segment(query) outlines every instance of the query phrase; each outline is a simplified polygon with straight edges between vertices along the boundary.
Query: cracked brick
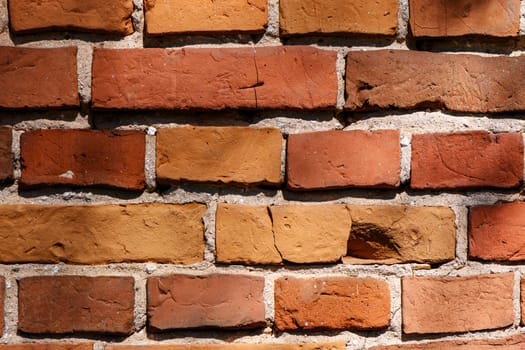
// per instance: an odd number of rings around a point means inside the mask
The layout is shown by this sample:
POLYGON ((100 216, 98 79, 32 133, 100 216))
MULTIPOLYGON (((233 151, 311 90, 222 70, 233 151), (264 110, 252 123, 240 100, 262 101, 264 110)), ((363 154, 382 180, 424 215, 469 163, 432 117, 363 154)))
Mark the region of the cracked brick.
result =
POLYGON ((19 302, 18 313, 18 330, 25 333, 38 334, 66 334, 89 333, 128 335, 134 331, 134 280, 130 277, 95 277, 73 276, 40 276, 22 278, 18 283, 19 302))

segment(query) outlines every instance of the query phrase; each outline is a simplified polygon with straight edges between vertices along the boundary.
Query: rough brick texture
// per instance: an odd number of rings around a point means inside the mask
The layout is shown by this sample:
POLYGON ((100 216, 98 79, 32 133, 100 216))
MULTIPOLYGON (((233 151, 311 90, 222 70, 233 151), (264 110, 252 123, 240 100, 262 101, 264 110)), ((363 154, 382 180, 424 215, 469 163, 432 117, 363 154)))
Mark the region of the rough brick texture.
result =
POLYGON ((402 283, 402 308, 403 330, 405 334, 412 334, 466 332, 502 328, 512 325, 514 321, 513 296, 514 273, 487 275, 460 278, 438 277, 425 277, 403 278, 402 283))
POLYGON ((25 344, 16 344, 6 345, 4 344, 0 345, 0 349, 7 350, 93 350, 93 343, 27 343, 25 344))
POLYGON ((53 206, 7 205, 0 206, 0 239, 0 263, 53 263, 62 262, 80 264, 103 264, 121 262, 141 262, 150 261, 180 264, 192 264, 202 261, 204 257, 204 227, 201 221, 207 206, 200 204, 177 205, 165 204, 142 204, 138 205, 76 206, 53 206))
POLYGON ((451 208, 434 207, 380 206, 349 206, 352 221, 352 225, 348 242, 348 250, 343 262, 364 264, 381 263, 385 264, 414 262, 423 263, 441 263, 455 259, 456 236, 455 215, 451 208))
POLYGON ((13 164, 12 141, 12 132, 11 128, 5 127, 1 127, 0 130, 0 183, 10 181, 13 179, 13 164))
POLYGON ((92 102, 94 109, 135 109, 190 110, 257 109, 335 109, 337 95, 336 52, 301 46, 288 47, 234 48, 209 49, 205 48, 194 48, 174 50, 152 49, 117 50, 95 49, 93 63, 92 102))
POLYGON ((270 210, 275 238, 275 243, 283 259, 293 263, 337 263, 345 253, 351 225, 351 219, 348 211, 344 205, 316 205, 314 206, 271 206, 270 210))
POLYGON ((143 346, 109 345, 104 348, 110 350, 248 350, 252 349, 257 350, 345 350, 346 348, 345 343, 323 343, 309 344, 305 343, 301 344, 275 344, 270 344, 204 344, 158 345, 143 346))
POLYGON ((484 206, 474 207, 470 209, 469 222, 469 257, 473 259, 495 261, 525 261, 525 203, 517 202, 518 203, 501 204, 490 206, 484 206))
POLYGON ((40 130, 25 133, 20 137, 21 151, 22 175, 19 183, 21 187, 28 188, 57 185, 78 186, 99 186, 117 188, 128 190, 142 190, 145 186, 145 175, 144 171, 145 155, 145 136, 142 132, 134 131, 105 131, 83 130, 40 130))
POLYGON ((235 127, 184 127, 180 128, 160 129, 157 134, 156 162, 157 172, 157 183, 162 184, 185 182, 212 182, 231 183, 245 185, 278 185, 281 181, 281 152, 283 139, 279 129, 262 129, 235 127))
POLYGON ((34 109, 53 108, 51 109, 79 107, 79 101, 77 79, 76 48, 38 49, 14 47, 0 47, 0 109, 20 109, 27 108, 34 109))
POLYGON ((27 0, 9 0, 10 27, 14 33, 21 33, 51 30, 67 30, 108 33, 124 35, 130 34, 134 31, 131 19, 133 8, 133 0, 92 0, 88 1, 78 0, 41 0, 37 1, 27 0))
POLYGON ((323 132, 290 135, 288 139, 287 158, 287 187, 296 190, 313 190, 355 187, 391 188, 399 186, 400 180, 400 150, 399 131, 377 131, 373 132, 359 131, 329 131, 323 132))
MULTIPOLYGON (((521 282, 520 286, 521 296, 520 302, 521 312, 521 324, 522 326, 525 325, 525 279, 522 279, 521 282)), ((523 339, 524 344, 525 343, 525 339, 523 339)))
POLYGON ((185 329, 209 327, 232 328, 257 328, 266 326, 265 315, 265 310, 263 298, 264 278, 254 276, 236 275, 222 275, 216 274, 206 276, 176 275, 149 278, 147 283, 148 303, 148 323, 150 330, 156 332, 174 329, 185 329))
POLYGON ((5 321, 4 317, 5 309, 5 291, 6 287, 5 278, 2 276, 0 276, 0 336, 3 335, 4 331, 5 321))
POLYGON ((347 96, 346 109, 351 110, 414 109, 433 107, 439 107, 453 111, 471 113, 516 112, 525 110, 525 91, 516 77, 525 75, 525 57, 483 57, 476 55, 457 55, 399 50, 373 50, 350 52, 347 57, 346 84, 347 96))
POLYGON ((302 279, 289 277, 279 278, 275 283, 275 326, 279 331, 308 330, 375 330, 387 328, 390 320, 390 296, 388 284, 380 280, 368 278, 363 279, 340 277, 302 279))
POLYGON ((134 311, 134 280, 130 277, 94 277, 72 276, 48 276, 44 277, 32 277, 24 278, 19 281, 19 289, 18 330, 25 333, 44 334, 94 333, 127 335, 132 333, 134 329, 133 319, 134 311))
POLYGON ((363 0, 349 2, 344 0, 281 0, 279 4, 280 8, 280 30, 282 36, 312 34, 337 34, 394 35, 397 30, 398 0, 367 1, 363 0))
POLYGON ((473 35, 485 35, 499 37, 517 36, 519 32, 520 20, 520 0, 499 0, 477 1, 465 0, 455 1, 443 0, 439 1, 429 0, 410 0, 410 28, 414 37, 439 37, 473 35))
POLYGON ((489 187, 500 188, 514 188, 520 186, 523 180, 523 139, 521 133, 514 133, 494 135, 483 131, 453 134, 435 134, 413 135, 412 143, 411 187, 415 189, 463 189, 489 187))
POLYGON ((499 339, 473 340, 461 340, 441 342, 432 342, 417 344, 407 345, 379 346, 370 348, 370 350, 450 350, 518 350, 522 350, 525 346, 525 335, 519 335, 517 336, 499 339))
POLYGON ((173 1, 169 0, 145 0, 145 11, 146 33, 152 35, 191 33, 238 33, 242 32, 253 33, 264 33, 268 18, 267 0, 222 0, 218 1, 194 0, 173 1))

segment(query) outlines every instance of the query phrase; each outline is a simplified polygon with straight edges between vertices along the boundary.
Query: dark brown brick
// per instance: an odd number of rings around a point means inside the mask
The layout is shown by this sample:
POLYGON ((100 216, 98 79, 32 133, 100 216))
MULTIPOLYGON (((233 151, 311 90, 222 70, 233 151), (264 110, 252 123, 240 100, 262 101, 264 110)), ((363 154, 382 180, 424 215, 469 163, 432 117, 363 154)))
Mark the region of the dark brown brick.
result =
POLYGON ((499 188, 514 188, 520 186, 523 180, 523 139, 520 133, 499 134, 495 135, 482 131, 475 131, 466 133, 450 134, 433 134, 413 135, 412 143, 411 187, 415 189, 464 189, 488 187, 499 188))
POLYGON ((92 104, 95 109, 189 110, 258 109, 335 109, 337 97, 336 53, 311 47, 294 46, 289 47, 233 48, 212 49, 204 48, 194 48, 174 50, 156 49, 113 50, 95 49, 93 63, 92 104))
POLYGON ((60 30, 111 33, 123 35, 131 34, 133 30, 131 19, 133 8, 133 0, 91 0, 87 1, 81 0, 11 0, 8 2, 11 31, 18 34, 22 33, 52 30, 60 30))
POLYGON ((0 183, 2 182, 11 181, 13 178, 13 165, 12 142, 12 132, 11 128, 5 127, 1 127, 0 130, 0 183))
POLYGON ((25 133, 21 136, 22 175, 19 183, 22 188, 28 188, 59 185, 76 186, 99 186, 117 188, 129 190, 142 190, 145 186, 144 164, 145 160, 145 136, 142 132, 132 131, 61 130, 39 130, 25 133))
POLYGON ((0 47, 0 109, 21 109, 30 108, 34 109, 53 108, 70 108, 79 106, 76 57, 77 49, 72 47, 68 48, 60 48, 40 49, 13 47, 0 47))
POLYGON ((148 279, 147 289, 148 297, 148 323, 151 330, 156 332, 174 329, 181 329, 209 327, 216 328, 256 328, 265 326, 265 311, 263 297, 264 279, 260 277, 239 275, 222 275, 216 274, 204 276, 182 275, 174 275, 162 277, 152 277, 148 279))
POLYGON ((348 98, 346 104, 346 110, 424 109, 437 107, 453 111, 469 113, 483 113, 516 112, 525 110, 525 90, 522 86, 522 79, 525 75, 525 57, 503 57, 483 57, 476 55, 463 55, 422 52, 403 50, 372 50, 370 51, 352 51, 347 55, 346 86, 348 98))
POLYGON ((124 335, 131 334, 134 330, 134 280, 130 277, 94 277, 72 276, 25 277, 19 281, 19 289, 18 328, 21 332, 39 334, 99 333, 104 334, 119 334, 124 335))

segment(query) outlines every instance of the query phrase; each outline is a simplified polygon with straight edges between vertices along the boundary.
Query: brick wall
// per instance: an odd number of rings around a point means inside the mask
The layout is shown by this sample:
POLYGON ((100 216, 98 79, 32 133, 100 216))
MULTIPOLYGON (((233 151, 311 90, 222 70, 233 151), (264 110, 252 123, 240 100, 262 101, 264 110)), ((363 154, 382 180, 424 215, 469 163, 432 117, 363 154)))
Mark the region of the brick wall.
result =
POLYGON ((0 306, 0 348, 15 350, 350 350, 525 349, 525 207, 523 203, 525 106, 525 7, 517 0, 482 1, 382 0, 377 1, 309 0, 0 0, 0 306))

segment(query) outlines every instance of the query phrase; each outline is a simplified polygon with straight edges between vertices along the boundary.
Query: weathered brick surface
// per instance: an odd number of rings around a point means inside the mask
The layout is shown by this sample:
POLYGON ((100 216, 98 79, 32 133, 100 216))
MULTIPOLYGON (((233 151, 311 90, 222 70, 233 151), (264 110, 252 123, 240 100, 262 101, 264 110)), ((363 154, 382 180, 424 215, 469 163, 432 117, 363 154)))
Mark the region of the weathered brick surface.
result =
POLYGON ((351 51, 347 56, 346 87, 348 98, 346 104, 347 110, 419 109, 417 108, 439 107, 453 111, 470 113, 515 112, 525 110, 525 92, 518 77, 525 76, 525 57, 483 57, 476 55, 457 55, 399 50, 351 51))
POLYGON ((520 20, 520 0, 504 0, 472 1, 468 0, 454 1, 410 0, 410 28, 414 37, 439 37, 473 35, 485 35, 499 37, 517 36, 519 32, 520 20))
POLYGON ((292 206, 274 206, 270 207, 276 246, 281 254, 283 260, 294 263, 325 263, 338 262, 346 253, 346 248, 352 222, 347 208, 343 205, 336 205, 292 206))
POLYGON ((83 130, 39 130, 24 133, 20 139, 21 149, 22 174, 19 184, 24 188, 59 185, 78 186, 100 186, 118 188, 129 190, 142 190, 145 186, 145 175, 144 171, 145 155, 145 136, 142 132, 134 131, 105 131, 83 130))
POLYGON ((5 302, 5 291, 6 287, 5 278, 6 277, 0 276, 0 336, 3 335, 4 331, 5 321, 4 322, 5 302))
POLYGON ((474 207, 470 209, 469 220, 469 257, 473 259, 495 261, 525 261, 525 203, 519 202, 506 204, 499 204, 491 206, 484 206, 474 207))
POLYGON ((21 33, 51 30, 67 30, 109 33, 124 35, 130 34, 134 31, 131 19, 133 8, 133 0, 92 0, 88 1, 78 0, 41 0, 37 1, 27 0, 9 0, 9 13, 11 30, 15 33, 21 33))
POLYGON ((147 283, 148 303, 148 324, 151 331, 157 332, 175 329, 181 329, 209 327, 230 328, 258 328, 266 325, 265 316, 265 310, 263 298, 264 278, 254 276, 238 275, 222 275, 216 274, 206 276, 176 275, 149 278, 147 283))
POLYGON ((400 148, 399 131, 377 131, 373 132, 359 131, 329 131, 301 134, 296 134, 288 136, 287 157, 287 187, 296 190, 312 190, 354 187, 367 187, 390 188, 399 186, 400 180, 400 148))
POLYGON ((495 135, 482 131, 453 134, 433 134, 413 135, 412 142, 411 187, 415 189, 463 189, 487 187, 502 188, 516 188, 523 182, 523 139, 521 133, 512 133, 495 135))
POLYGON ((343 259, 345 263, 403 263, 412 262, 436 264, 455 259, 456 238, 455 214, 450 208, 438 207, 377 206, 349 206, 352 222, 348 247, 347 256, 343 259))
POLYGON ((0 183, 12 180, 13 178, 13 164, 12 141, 12 132, 11 128, 5 127, 0 127, 0 183))
POLYGON ((165 204, 139 204, 141 205, 69 206, 0 205, 0 263, 53 263, 62 262, 78 264, 103 264, 121 262, 141 262, 150 261, 180 264, 192 264, 202 261, 204 256, 204 227, 201 221, 207 206, 200 204, 177 205, 165 204))
MULTIPOLYGON (((522 326, 525 325, 525 279, 522 279, 521 282, 521 292, 520 296, 521 296, 520 302, 521 306, 521 324, 522 326)), ((523 339, 524 344, 525 343, 525 339, 523 339)))
POLYGON ((61 334, 76 333, 131 334, 134 330, 133 318, 134 312, 134 280, 130 277, 96 277, 74 276, 47 276, 45 277, 30 277, 20 279, 18 287, 19 302, 18 315, 18 330, 25 333, 44 334, 61 334))
POLYGON ((223 263, 264 264, 278 264, 282 262, 282 258, 276 246, 273 231, 272 221, 270 216, 268 207, 262 206, 248 206, 219 203, 217 207, 216 220, 216 257, 218 262, 223 263))
POLYGON ((104 349, 111 350, 247 350, 251 349, 258 350, 345 350, 345 343, 323 343, 309 344, 305 343, 301 344, 296 344, 290 343, 292 344, 209 344, 205 344, 157 345, 143 346, 107 345, 104 349))
POLYGON ((281 161, 282 135, 278 129, 263 129, 236 127, 181 127, 183 128, 160 129, 157 134, 157 146, 156 151, 157 183, 162 184, 185 182, 213 182, 230 183, 246 185, 278 185, 281 181, 281 161))
POLYGON ((264 33, 268 18, 267 0, 222 0, 218 1, 196 0, 184 0, 180 1, 164 0, 145 0, 145 11, 146 33, 150 35, 155 35, 189 33, 237 33, 241 32, 256 33, 264 33))
POLYGON ((279 4, 280 8, 280 30, 282 36, 310 34, 355 34, 378 35, 393 35, 397 32, 398 18, 398 2, 394 0, 369 1, 361 0, 351 2, 343 0, 281 0, 279 4))
POLYGON ((0 109, 21 109, 28 108, 32 109, 51 108, 70 108, 79 106, 76 57, 77 48, 61 48, 39 49, 15 47, 0 47, 0 109))
POLYGON ((388 284, 380 280, 368 278, 361 279, 357 278, 336 277, 300 279, 300 278, 285 277, 278 279, 275 283, 275 326, 280 331, 305 330, 377 330, 387 328, 390 321, 390 294, 388 284))
POLYGON ((336 52, 301 46, 287 47, 235 48, 194 48, 174 50, 156 49, 113 50, 95 49, 93 61, 92 104, 95 109, 143 109, 182 110, 267 109, 299 109, 310 110, 335 108, 337 97, 336 52))
POLYGON ((519 335, 517 336, 499 339, 473 340, 464 340, 432 342, 417 344, 405 345, 383 346, 372 347, 370 350, 449 350, 498 350, 502 349, 507 350, 522 350, 525 346, 525 335, 519 335))
POLYGON ((93 343, 27 343, 25 344, 10 344, 8 345, 4 344, 0 345, 0 349, 7 350, 93 350, 93 343))
POLYGON ((513 296, 514 273, 487 275, 460 278, 438 277, 423 277, 403 278, 402 283, 402 308, 403 330, 405 334, 412 334, 466 332, 502 328, 512 325, 514 321, 513 296))

